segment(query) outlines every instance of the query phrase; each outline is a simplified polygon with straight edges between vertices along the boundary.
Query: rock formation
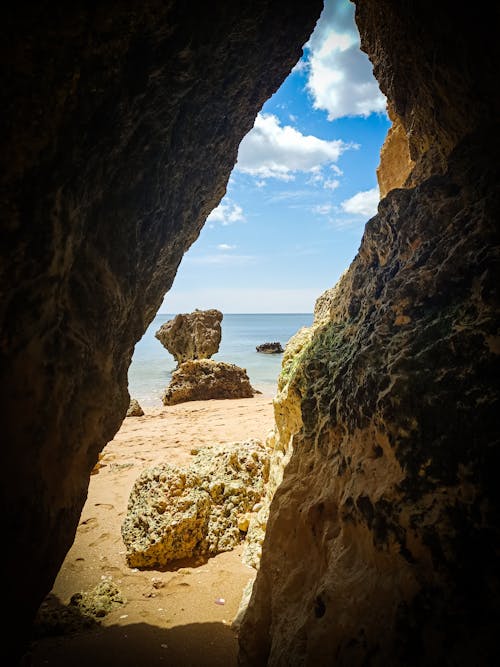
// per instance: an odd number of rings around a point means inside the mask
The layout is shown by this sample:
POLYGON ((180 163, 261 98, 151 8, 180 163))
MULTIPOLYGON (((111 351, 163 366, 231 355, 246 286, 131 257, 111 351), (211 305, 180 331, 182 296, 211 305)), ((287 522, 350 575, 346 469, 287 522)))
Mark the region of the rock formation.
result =
POLYGON ((138 401, 136 399, 132 398, 130 401, 129 407, 126 414, 126 417, 132 417, 143 416, 144 412, 138 401))
POLYGON ((179 314, 174 318, 161 325, 155 336, 174 357, 179 365, 186 361, 201 359, 208 359, 218 351, 221 339, 221 322, 224 316, 219 310, 211 309, 205 311, 197 310, 188 314, 179 314))
POLYGON ((144 471, 136 481, 130 495, 127 514, 122 526, 122 536, 127 549, 127 561, 130 566, 142 568, 163 567, 174 561, 197 556, 210 556, 233 549, 241 540, 247 529, 250 516, 263 493, 269 470, 269 454, 260 441, 250 441, 232 446, 205 448, 197 453, 188 470, 165 464, 144 471))
MULTIPOLYGON (((498 66, 498 43, 483 8, 463 9, 451 4, 373 2, 357 1, 357 15, 363 46, 372 60, 375 73, 404 130, 414 168, 401 189, 391 189, 368 224, 356 259, 337 285, 318 301, 315 324, 285 356, 276 411, 275 449, 270 472, 272 503, 264 502, 260 524, 267 527, 258 574, 240 632, 240 665, 360 665, 493 665, 499 662, 500 588, 498 564, 500 503, 495 474, 500 465, 497 416, 499 412, 499 238, 498 97, 495 71, 498 66)), ((259 529, 259 521, 252 522, 248 533, 259 529)), ((401 172, 407 173, 406 157, 401 172)))
MULTIPOLYGON (((272 500, 260 569, 241 633, 241 665, 295 665, 313 664, 360 665, 498 664, 499 599, 498 400, 498 202, 499 71, 498 9, 490 3, 355 1, 362 45, 407 139, 409 157, 415 164, 402 189, 391 190, 368 225, 357 257, 333 296, 326 323, 319 324, 285 372, 290 375, 282 427, 292 439, 281 453, 288 466, 270 476, 284 479, 272 500)), ((133 348, 157 312, 185 251, 197 237, 208 214, 222 199, 241 139, 250 129, 257 113, 295 64, 321 10, 321 2, 253 0, 223 4, 146 0, 138 5, 121 2, 36 5, 3 4, 1 21, 2 105, 0 290, 0 394, 4 470, 0 503, 8 548, 3 548, 4 660, 14 665, 36 610, 49 590, 74 536, 92 469, 104 444, 113 437, 128 410, 127 373, 133 348)))
POLYGON ((1 237, 0 380, 4 469, 17 473, 6 476, 1 485, 2 525, 8 538, 9 549, 3 549, 2 571, 8 574, 2 600, 9 613, 4 629, 3 656, 11 665, 22 650, 32 617, 49 590, 74 537, 92 469, 100 451, 118 430, 128 408, 127 373, 134 346, 151 322, 173 280, 184 252, 196 239, 208 214, 221 200, 243 136, 251 129, 257 113, 295 65, 321 11, 321 1, 276 3, 269 0, 248 0, 221 4, 150 0, 138 3, 66 3, 55 1, 49 5, 3 4, 1 13, 2 141, 0 180, 1 237))
POLYGON ((178 369, 173 372, 171 381, 163 394, 162 399, 164 405, 172 405, 183 402, 189 401, 215 399, 252 398, 256 392, 251 385, 246 370, 233 364, 211 360, 185 361, 178 369))
POLYGON ((256 347, 256 351, 262 353, 268 354, 283 353, 283 349, 280 342, 266 342, 256 347))

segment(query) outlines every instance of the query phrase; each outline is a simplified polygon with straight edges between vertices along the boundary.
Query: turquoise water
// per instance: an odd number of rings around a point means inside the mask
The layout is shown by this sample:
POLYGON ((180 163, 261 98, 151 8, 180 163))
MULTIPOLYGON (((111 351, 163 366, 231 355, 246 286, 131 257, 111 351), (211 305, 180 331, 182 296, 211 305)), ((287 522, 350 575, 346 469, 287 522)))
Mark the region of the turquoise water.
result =
MULTIPOLYGON (((235 364, 246 369, 252 386, 268 396, 273 396, 276 392, 277 380, 281 367, 282 354, 268 355, 256 352, 256 346, 262 343, 278 341, 284 346, 291 336, 304 326, 310 326, 313 320, 313 314, 225 314, 222 323, 222 337, 219 352, 211 358, 235 364)), ((156 332, 162 324, 173 317, 173 315, 157 315, 142 338, 136 346, 129 372, 129 392, 141 405, 151 407, 161 407, 161 394, 170 381, 171 375, 176 366, 175 360, 154 336, 156 332)))

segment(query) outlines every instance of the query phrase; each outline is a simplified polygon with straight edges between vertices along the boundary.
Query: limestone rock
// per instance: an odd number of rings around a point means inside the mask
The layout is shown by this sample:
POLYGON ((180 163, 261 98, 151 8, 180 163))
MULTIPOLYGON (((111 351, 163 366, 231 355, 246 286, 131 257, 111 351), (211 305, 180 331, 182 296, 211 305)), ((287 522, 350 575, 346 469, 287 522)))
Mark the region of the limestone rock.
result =
POLYGON ((136 399, 132 398, 130 401, 130 403, 129 407, 127 411, 126 417, 132 417, 143 416, 144 412, 138 401, 136 399))
POLYGON ((93 590, 76 593, 71 597, 70 604, 78 609, 81 615, 98 619, 107 615, 115 608, 126 603, 126 599, 123 596, 119 588, 112 580, 108 579, 99 583, 93 590))
POLYGON ((5 468, 19 472, 2 480, 2 522, 9 534, 9 549, 3 549, 3 571, 9 573, 2 596, 10 617, 4 624, 3 658, 12 665, 27 636, 33 616, 50 589, 72 541, 87 494, 90 473, 101 450, 119 429, 128 408, 127 373, 134 347, 148 327, 171 286, 184 253, 197 238, 207 217, 223 198, 242 138, 251 130, 257 113, 294 67, 321 11, 322 1, 276 3, 271 0, 236 1, 217 6, 180 0, 73 4, 55 1, 49 10, 21 11, 17 3, 3 4, 0 25, 2 58, 0 184, 0 278, 1 289, 0 402, 3 407, 2 440, 13 444, 3 452, 5 468))
POLYGON ((391 189, 404 187, 407 184, 415 163, 410 156, 408 137, 400 117, 396 113, 391 104, 387 104, 387 109, 392 125, 389 130, 381 150, 380 161, 377 171, 377 177, 379 188, 380 198, 384 198, 391 189))
POLYGON ((63 605, 54 595, 48 595, 40 607, 34 621, 33 632, 33 637, 37 639, 52 636, 73 634, 89 628, 97 627, 101 619, 115 609, 127 602, 117 585, 111 580, 106 580, 99 583, 94 589, 73 594, 68 605, 63 605))
POLYGON ((485 185, 497 179, 491 135, 481 132, 463 142, 450 156, 448 174, 429 178, 413 189, 393 189, 379 205, 379 212, 367 225, 358 255, 335 289, 322 296, 314 326, 285 357, 280 378, 269 492, 265 494, 264 512, 249 526, 248 539, 255 552, 260 524, 266 532, 253 593, 239 633, 241 666, 331 664, 348 665, 459 664, 496 664, 497 638, 490 628, 500 620, 498 562, 490 546, 499 543, 497 480, 494 471, 498 470, 499 341, 497 214, 500 209, 500 192, 485 185), (477 636, 469 631, 478 624, 484 629, 477 636))
POLYGON ((186 361, 210 358, 214 354, 218 352, 221 339, 221 322, 224 316, 219 310, 213 309, 203 311, 198 309, 188 314, 178 314, 172 319, 161 325, 155 336, 174 357, 179 365, 186 361))
POLYGON ((170 561, 191 557, 206 535, 210 508, 209 495, 201 488, 201 478, 195 473, 164 464, 144 471, 135 483, 129 499, 127 515, 122 526, 122 535, 127 551, 127 562, 132 567, 151 567, 164 565, 170 561))
POLYGON ((257 346, 256 349, 257 352, 268 354, 283 353, 283 349, 280 342, 267 342, 257 346))
POLYGON ((251 385, 246 370, 232 364, 210 360, 196 360, 182 363, 178 369, 173 372, 171 381, 162 398, 164 405, 172 405, 188 401, 214 399, 247 398, 253 397, 256 392, 251 385))
POLYGON ((129 499, 127 515, 122 526, 122 535, 127 551, 127 563, 134 567, 162 567, 173 561, 198 556, 211 556, 223 551, 232 550, 241 540, 244 532, 240 527, 262 495, 269 471, 269 454, 261 442, 254 440, 232 446, 204 448, 197 454, 188 470, 165 464, 144 471, 135 483, 129 499))

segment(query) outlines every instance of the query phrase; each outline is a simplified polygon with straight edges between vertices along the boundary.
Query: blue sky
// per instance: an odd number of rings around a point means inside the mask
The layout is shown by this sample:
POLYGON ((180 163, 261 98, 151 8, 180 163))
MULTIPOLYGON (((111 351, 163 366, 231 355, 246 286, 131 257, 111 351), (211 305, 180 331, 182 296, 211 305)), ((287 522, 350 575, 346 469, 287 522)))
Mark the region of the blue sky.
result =
POLYGON ((240 144, 238 159, 229 181, 226 196, 210 215, 199 237, 183 258, 173 286, 160 309, 161 313, 190 312, 195 309, 218 308, 225 313, 312 312, 316 298, 326 289, 333 286, 356 254, 366 221, 375 213, 379 197, 376 178, 380 149, 390 124, 385 111, 385 101, 373 76, 371 64, 359 48, 359 36, 354 21, 354 6, 347 0, 328 1, 299 62, 274 96, 265 103, 251 131, 240 144))

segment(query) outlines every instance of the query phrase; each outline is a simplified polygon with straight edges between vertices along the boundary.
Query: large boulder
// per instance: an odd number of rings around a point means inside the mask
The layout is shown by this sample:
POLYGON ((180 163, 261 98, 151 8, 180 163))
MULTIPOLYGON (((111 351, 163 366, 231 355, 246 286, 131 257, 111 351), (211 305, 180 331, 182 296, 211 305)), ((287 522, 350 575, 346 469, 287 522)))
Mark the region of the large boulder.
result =
POLYGON ((219 447, 208 447, 198 452, 188 470, 165 464, 145 470, 136 481, 130 495, 127 514, 122 526, 122 537, 127 550, 127 562, 132 567, 163 567, 170 563, 181 559, 202 556, 209 556, 233 549, 243 538, 252 513, 263 493, 269 470, 269 456, 267 450, 258 439, 242 443, 235 443, 230 449, 219 447))
POLYGON ((219 310, 211 309, 203 311, 197 309, 193 312, 188 314, 179 314, 162 325, 155 335, 162 344, 174 357, 179 364, 189 360, 207 359, 218 352, 221 339, 221 322, 224 316, 219 310))
POLYGON ((245 398, 253 397, 256 391, 251 385, 246 370, 230 363, 207 360, 195 360, 182 363, 172 375, 171 381, 162 398, 163 405, 172 405, 188 401, 214 399, 245 398))

